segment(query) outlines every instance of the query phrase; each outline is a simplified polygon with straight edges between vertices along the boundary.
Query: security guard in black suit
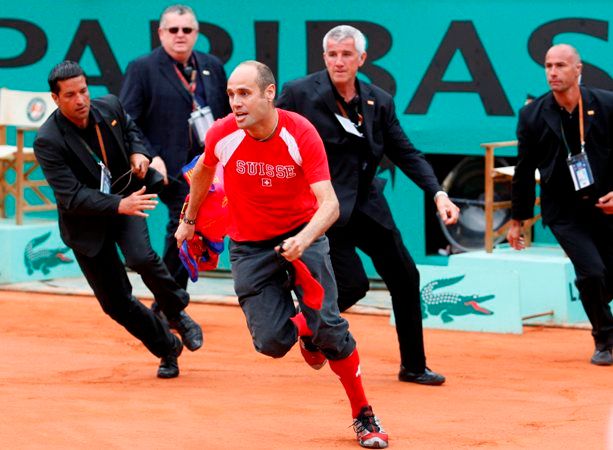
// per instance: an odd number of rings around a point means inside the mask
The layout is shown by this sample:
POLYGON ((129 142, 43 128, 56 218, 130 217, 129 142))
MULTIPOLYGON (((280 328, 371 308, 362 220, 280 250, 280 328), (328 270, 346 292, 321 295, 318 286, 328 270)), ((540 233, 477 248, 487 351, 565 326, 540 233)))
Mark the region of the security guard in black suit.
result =
POLYGON ((147 192, 156 173, 149 169, 149 155, 142 141, 142 135, 134 123, 124 111, 116 97, 109 95, 90 102, 88 87, 83 71, 76 62, 66 61, 55 66, 48 77, 53 98, 58 108, 41 127, 34 143, 34 152, 57 200, 61 238, 73 251, 82 270, 104 311, 136 337, 155 355, 162 359, 158 372, 160 378, 171 378, 179 375, 177 359, 182 349, 182 342, 169 331, 168 325, 135 298, 123 264, 115 246, 120 247, 128 266, 139 273, 161 307, 171 326, 179 331, 186 346, 193 351, 202 346, 202 330, 184 311, 189 301, 188 293, 176 283, 158 256, 151 248, 146 221, 146 211, 154 208, 157 203, 156 194, 147 192))
POLYGON ((576 283, 584 309, 592 325, 595 349, 590 363, 597 365, 613 365, 613 318, 609 304, 613 296, 613 92, 579 86, 582 67, 581 59, 575 48, 565 44, 550 47, 545 60, 545 71, 551 91, 524 107, 520 112, 517 129, 518 145, 518 161, 513 179, 512 198, 512 221, 507 237, 510 244, 518 250, 524 248, 523 221, 532 217, 535 197, 535 169, 539 169, 541 176, 541 211, 544 224, 548 226, 572 262, 576 275, 576 283))
POLYGON ((180 213, 189 188, 181 173, 181 168, 203 152, 203 146, 196 137, 194 125, 190 126, 188 120, 194 111, 207 111, 209 121, 226 116, 230 111, 226 90, 226 75, 221 61, 215 56, 193 50, 198 36, 198 22, 192 9, 184 5, 171 5, 161 15, 158 33, 162 45, 147 55, 137 58, 128 65, 120 94, 122 104, 146 137, 145 144, 153 159, 151 165, 165 176, 167 185, 160 193, 160 199, 168 208, 168 218, 163 259, 169 270, 181 287, 187 288, 188 275, 179 258, 174 234, 178 226, 180 213))
POLYGON ((446 379, 426 367, 422 325, 418 270, 403 242, 383 193, 384 180, 375 176, 384 154, 435 201, 439 214, 447 225, 457 222, 459 210, 441 189, 431 167, 422 154, 413 146, 400 126, 392 97, 380 88, 357 79, 356 74, 366 59, 365 38, 360 31, 350 26, 342 25, 331 29, 324 38, 324 59, 327 69, 285 84, 277 103, 279 107, 301 113, 313 123, 325 144, 334 188, 340 203, 340 216, 337 222, 327 233, 331 248, 331 257, 339 292, 339 308, 344 311, 365 296, 370 286, 363 265, 355 249, 363 250, 372 260, 377 271, 390 290, 401 355, 400 380, 431 385, 441 385, 446 379))

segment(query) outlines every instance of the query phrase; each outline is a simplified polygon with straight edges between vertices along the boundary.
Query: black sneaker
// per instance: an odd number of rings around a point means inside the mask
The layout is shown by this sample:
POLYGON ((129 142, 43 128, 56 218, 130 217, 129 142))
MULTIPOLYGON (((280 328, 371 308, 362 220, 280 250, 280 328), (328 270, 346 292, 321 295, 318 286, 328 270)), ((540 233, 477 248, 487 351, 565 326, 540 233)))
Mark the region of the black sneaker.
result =
POLYGON ((180 335, 184 345, 188 350, 193 351, 197 350, 203 346, 203 335, 201 327, 184 311, 181 311, 176 318, 168 319, 169 328, 176 330, 180 335))
POLYGON ((363 407, 358 416, 353 423, 353 427, 356 433, 358 442, 362 447, 369 448, 386 448, 388 445, 388 436, 381 426, 378 419, 374 414, 370 405, 363 407))
POLYGON ((178 358, 182 352, 183 346, 180 340, 176 336, 172 335, 175 342, 174 348, 168 356, 162 358, 158 369, 157 376, 159 378, 163 378, 165 379, 178 377, 179 373, 178 358))

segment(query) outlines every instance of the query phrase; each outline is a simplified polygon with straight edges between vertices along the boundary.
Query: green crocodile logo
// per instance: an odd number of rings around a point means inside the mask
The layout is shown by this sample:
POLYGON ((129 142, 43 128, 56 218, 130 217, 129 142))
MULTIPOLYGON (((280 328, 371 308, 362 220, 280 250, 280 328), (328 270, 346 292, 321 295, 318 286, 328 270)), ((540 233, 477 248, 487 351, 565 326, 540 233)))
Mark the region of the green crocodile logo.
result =
POLYGON ((480 315, 494 315, 492 311, 485 308, 480 305, 482 302, 493 299, 496 295, 462 295, 450 292, 436 293, 434 291, 460 282, 466 275, 462 275, 457 277, 435 280, 425 285, 420 291, 422 315, 425 319, 429 315, 435 316, 439 315, 444 323, 448 323, 454 320, 452 316, 462 316, 471 314, 480 315))
POLYGON ((41 249, 35 249, 50 238, 51 232, 46 233, 34 238, 26 244, 24 252, 24 262, 28 275, 32 275, 35 271, 39 270, 46 275, 50 273, 50 268, 63 264, 71 263, 74 261, 63 254, 69 251, 68 247, 41 249))

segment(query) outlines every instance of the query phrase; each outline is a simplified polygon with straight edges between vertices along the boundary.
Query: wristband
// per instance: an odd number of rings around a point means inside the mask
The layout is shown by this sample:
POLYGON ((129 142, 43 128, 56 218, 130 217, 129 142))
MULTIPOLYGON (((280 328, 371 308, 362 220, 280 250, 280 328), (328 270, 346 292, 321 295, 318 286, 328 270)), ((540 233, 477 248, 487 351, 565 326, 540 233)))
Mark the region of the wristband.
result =
POLYGON ((182 220, 185 224, 190 225, 195 225, 196 221, 195 219, 189 219, 186 217, 185 216, 182 220))

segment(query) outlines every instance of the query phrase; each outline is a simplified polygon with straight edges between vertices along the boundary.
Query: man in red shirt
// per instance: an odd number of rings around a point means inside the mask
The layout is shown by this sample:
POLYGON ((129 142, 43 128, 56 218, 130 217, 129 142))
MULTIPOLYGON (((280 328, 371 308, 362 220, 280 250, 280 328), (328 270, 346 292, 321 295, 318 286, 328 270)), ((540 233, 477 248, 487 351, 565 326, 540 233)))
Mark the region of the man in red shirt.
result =
POLYGON ((206 150, 193 172, 188 209, 175 235, 179 246, 193 236, 195 219, 199 206, 209 190, 218 162, 224 167, 224 185, 228 201, 230 217, 230 255, 235 288, 257 351, 275 358, 283 357, 300 337, 308 338, 318 351, 309 351, 301 344, 301 351, 307 363, 318 370, 329 360, 331 368, 340 379, 350 400, 357 439, 364 448, 386 448, 389 440, 368 403, 362 386, 358 352, 346 320, 341 317, 337 304, 337 291, 329 255, 329 245, 324 233, 339 216, 338 202, 332 186, 324 146, 314 127, 299 114, 274 108, 276 88, 274 77, 268 67, 256 61, 247 61, 239 65, 229 78, 227 90, 233 114, 217 121, 207 133, 205 146, 206 150), (305 291, 293 283, 295 274, 291 261, 301 260, 324 290, 322 309, 310 308, 304 297, 305 291), (300 311, 296 311, 291 293, 293 289, 297 297, 300 311))

